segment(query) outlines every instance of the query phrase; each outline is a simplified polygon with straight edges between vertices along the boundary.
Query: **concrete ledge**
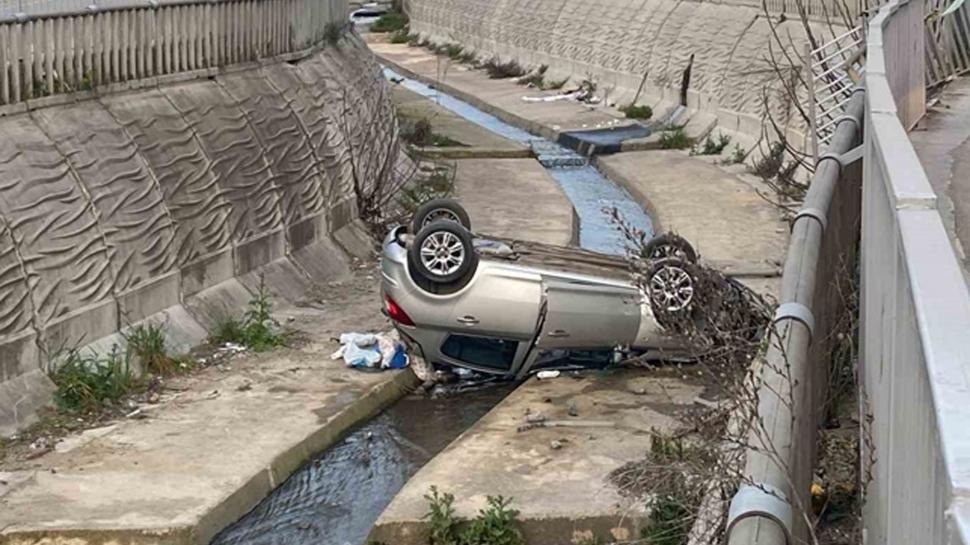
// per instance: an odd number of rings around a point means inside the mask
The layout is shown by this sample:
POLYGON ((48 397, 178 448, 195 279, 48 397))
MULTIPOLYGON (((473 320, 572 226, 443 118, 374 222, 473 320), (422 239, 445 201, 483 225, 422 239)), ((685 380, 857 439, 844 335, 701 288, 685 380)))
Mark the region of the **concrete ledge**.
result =
POLYGON ((200 258, 189 264, 182 266, 181 271, 181 284, 183 297, 189 296, 216 285, 233 277, 234 273, 234 267, 232 249, 228 248, 200 258))
POLYGON ((679 425, 677 415, 694 404, 694 400, 705 389, 701 383, 670 373, 627 370, 605 373, 593 373, 577 378, 564 377, 541 381, 533 379, 521 386, 420 470, 386 508, 367 539, 396 545, 417 545, 427 543, 427 522, 423 517, 429 508, 424 496, 432 485, 455 496, 454 508, 458 517, 469 519, 485 506, 486 495, 514 497, 513 508, 519 510, 520 529, 529 545, 564 545, 569 543, 623 541, 639 538, 639 530, 649 513, 644 500, 625 496, 608 480, 611 472, 627 463, 640 460, 650 449, 652 430, 667 431, 679 425), (549 426, 519 431, 527 414, 541 414, 548 422, 571 421, 575 426, 549 426))
POLYGON ((11 435, 19 429, 31 424, 36 421, 36 410, 49 403, 55 389, 54 385, 43 370, 38 368, 24 373, 9 380, 0 383, 0 437, 11 435))
POLYGON ((526 148, 516 149, 501 149, 470 147, 451 147, 445 148, 429 147, 417 148, 417 153, 425 157, 441 159, 503 159, 526 158, 533 158, 534 154, 531 149, 526 148))
POLYGON ((127 323, 137 322, 149 316, 180 303, 180 274, 175 271, 147 281, 140 284, 134 288, 117 294, 122 324, 127 323))
MULTIPOLYGON (((226 469, 220 477, 206 472, 206 463, 188 463, 192 457, 191 440, 183 436, 191 428, 199 428, 194 419, 209 414, 208 425, 219 429, 231 419, 242 418, 223 408, 205 410, 204 404, 219 401, 199 401, 164 420, 150 420, 143 424, 132 421, 76 448, 69 460, 77 461, 109 445, 116 445, 102 462, 79 472, 55 452, 43 458, 41 464, 57 464, 60 472, 31 472, 35 476, 11 481, 19 483, 3 495, 4 510, 0 512, 0 542, 12 544, 67 543, 153 545, 206 545, 219 531, 243 515, 312 456, 330 446, 354 426, 369 419, 420 383, 410 369, 380 376, 358 374, 352 384, 336 389, 325 382, 346 371, 337 371, 343 365, 338 363, 297 395, 301 400, 288 402, 289 409, 304 408, 293 415, 298 424, 282 424, 288 430, 270 441, 285 443, 254 472, 229 479, 234 470, 220 457, 211 457, 211 463, 218 463, 226 469), (133 446, 146 454, 133 464, 111 459, 123 455, 121 445, 133 446), (147 441, 175 442, 153 457, 143 450, 147 441), (198 487, 175 485, 195 477, 201 481, 198 487), (157 506, 156 511, 143 511, 142 502, 157 506), (147 479, 156 479, 156 486, 142 487, 147 479), (314 417, 319 423, 308 428, 308 417, 314 417), (175 498, 188 493, 182 505, 175 498), (183 475, 172 473, 180 465, 183 475), (313 401, 316 390, 322 398, 313 401), (172 453, 185 459, 171 459, 172 453), (161 486, 166 479, 177 480, 161 486), (191 494, 205 494, 204 499, 191 494)), ((265 437, 238 437, 228 440, 237 464, 244 470, 271 450, 265 437)), ((280 413, 264 413, 262 429, 285 416, 280 413)), ((236 393, 223 403, 247 403, 247 393, 236 393)), ((275 372, 285 375, 286 371, 278 365, 275 372)))

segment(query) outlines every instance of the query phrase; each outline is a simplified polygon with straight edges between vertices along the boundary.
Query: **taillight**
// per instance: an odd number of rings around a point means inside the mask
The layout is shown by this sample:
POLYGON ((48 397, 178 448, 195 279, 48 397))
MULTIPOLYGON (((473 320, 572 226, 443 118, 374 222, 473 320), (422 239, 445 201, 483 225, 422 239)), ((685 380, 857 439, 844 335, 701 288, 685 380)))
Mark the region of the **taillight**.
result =
POLYGON ((414 326, 414 322, 407 314, 389 295, 385 294, 384 297, 386 310, 389 317, 394 321, 403 325, 410 326, 414 326))

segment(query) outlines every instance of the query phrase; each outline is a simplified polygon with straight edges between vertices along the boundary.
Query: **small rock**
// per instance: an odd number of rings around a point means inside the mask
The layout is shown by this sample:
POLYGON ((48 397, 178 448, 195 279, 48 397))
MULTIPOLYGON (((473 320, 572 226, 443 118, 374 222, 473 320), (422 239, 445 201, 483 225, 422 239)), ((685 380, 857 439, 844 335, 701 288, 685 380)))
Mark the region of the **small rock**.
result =
POLYGON ((248 381, 236 388, 237 391, 242 392, 248 391, 252 389, 252 384, 248 381))
POLYGON ((633 391, 634 394, 639 395, 646 395, 647 392, 646 389, 641 387, 642 388, 635 388, 633 391))
POLYGON ((560 441, 558 440, 554 440, 550 442, 550 448, 554 450, 558 450, 562 448, 564 444, 560 441))
POLYGON ((553 398, 547 397, 543 399, 544 404, 545 403, 551 403, 553 398))
POLYGON ((570 404, 568 408, 568 412, 569 416, 575 417, 579 416, 578 408, 577 408, 575 404, 570 404))

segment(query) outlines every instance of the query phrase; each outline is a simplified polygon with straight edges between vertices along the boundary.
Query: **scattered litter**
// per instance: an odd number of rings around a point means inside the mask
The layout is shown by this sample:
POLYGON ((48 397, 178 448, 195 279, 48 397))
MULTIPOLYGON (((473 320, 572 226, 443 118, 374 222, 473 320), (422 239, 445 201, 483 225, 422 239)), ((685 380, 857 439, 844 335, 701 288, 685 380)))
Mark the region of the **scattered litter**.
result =
POLYGON ((539 103, 545 103, 568 100, 581 100, 583 95, 581 91, 576 91, 574 92, 555 95, 533 97, 535 96, 523 96, 522 98, 524 102, 539 103))
POLYGON ((562 448, 564 444, 560 441, 558 440, 554 440, 550 442, 550 448, 554 450, 558 450, 562 448))
POLYGON ((331 355, 332 360, 343 359, 348 367, 357 368, 384 369, 400 369, 408 366, 409 359, 396 331, 383 334, 363 334, 354 332, 342 334, 339 340, 342 347, 331 355))
POLYGON ((209 393, 206 397, 206 399, 214 399, 219 398, 220 394, 218 390, 213 390, 213 391, 209 393))
POLYGON ((522 432, 537 428, 553 428, 557 427, 564 428, 616 428, 616 422, 611 421, 589 420, 541 420, 530 422, 527 417, 525 424, 518 427, 516 431, 522 432))
POLYGON ((537 373, 537 377, 541 380, 557 378, 561 375, 561 372, 557 370, 545 370, 537 373))

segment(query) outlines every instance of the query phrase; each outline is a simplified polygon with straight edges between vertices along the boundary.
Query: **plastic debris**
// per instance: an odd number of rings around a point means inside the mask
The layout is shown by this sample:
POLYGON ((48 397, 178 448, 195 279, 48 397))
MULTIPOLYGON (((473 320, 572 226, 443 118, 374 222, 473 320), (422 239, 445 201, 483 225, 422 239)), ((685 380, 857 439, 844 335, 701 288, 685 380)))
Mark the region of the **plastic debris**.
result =
POLYGON ((408 366, 409 360, 404 346, 400 341, 396 331, 384 334, 365 334, 353 332, 342 334, 339 340, 342 347, 330 355, 332 360, 343 359, 348 367, 357 368, 384 369, 400 369, 408 366))
POLYGON ((560 376, 561 372, 557 370, 545 370, 537 372, 538 379, 543 380, 556 378, 560 376))

